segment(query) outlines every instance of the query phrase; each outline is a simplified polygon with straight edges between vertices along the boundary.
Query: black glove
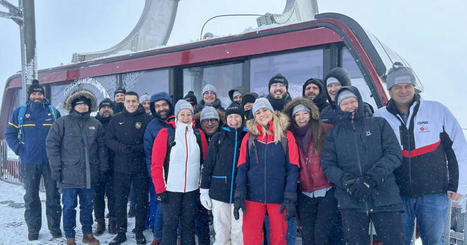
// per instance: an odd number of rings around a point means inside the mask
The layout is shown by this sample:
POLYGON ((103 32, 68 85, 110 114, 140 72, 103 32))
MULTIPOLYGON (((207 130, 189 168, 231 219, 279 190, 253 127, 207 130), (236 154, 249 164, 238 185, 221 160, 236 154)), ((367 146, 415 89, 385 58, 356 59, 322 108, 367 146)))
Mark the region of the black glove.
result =
POLYGON ((246 212, 245 200, 246 198, 246 192, 244 191, 237 191, 235 192, 234 203, 234 218, 237 220, 240 218, 239 211, 241 208, 244 215, 246 212))
POLYGON ((61 183, 62 181, 62 175, 60 170, 56 171, 52 171, 52 176, 51 176, 53 180, 54 180, 58 183, 61 183))
POLYGON ((156 200, 160 203, 167 203, 168 201, 168 196, 166 191, 165 191, 161 193, 156 195, 156 200))
POLYGON ((351 196, 359 201, 364 202, 368 200, 371 194, 372 190, 376 185, 374 182, 370 180, 370 178, 366 176, 362 176, 352 180, 347 181, 346 185, 347 191, 351 196))
POLYGON ((293 192, 285 192, 284 195, 284 201, 280 209, 280 213, 283 213, 284 209, 286 210, 285 220, 287 221, 291 218, 295 217, 296 215, 296 208, 297 194, 293 192))

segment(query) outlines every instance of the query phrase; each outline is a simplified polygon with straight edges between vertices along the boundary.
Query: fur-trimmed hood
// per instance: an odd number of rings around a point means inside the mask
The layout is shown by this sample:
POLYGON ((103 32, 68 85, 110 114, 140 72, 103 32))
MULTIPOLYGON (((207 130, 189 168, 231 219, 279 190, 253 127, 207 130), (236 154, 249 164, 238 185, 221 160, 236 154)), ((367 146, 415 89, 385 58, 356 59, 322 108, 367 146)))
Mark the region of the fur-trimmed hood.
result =
POLYGON ((318 120, 320 119, 319 114, 319 110, 315 103, 310 99, 309 99, 301 97, 300 98, 296 98, 289 102, 284 109, 284 113, 289 117, 291 121, 293 121, 293 117, 292 112, 293 112, 293 108, 298 105, 301 104, 310 109, 311 111, 311 115, 313 119, 318 120))
POLYGON ((74 100, 81 97, 84 97, 90 100, 91 102, 90 112, 93 112, 97 110, 97 101, 96 97, 92 91, 85 89, 79 89, 74 91, 70 94, 68 96, 65 100, 63 108, 70 112, 72 110, 72 106, 71 105, 74 100))
MULTIPOLYGON (((290 123, 289 121, 289 117, 285 114, 281 112, 277 111, 273 113, 273 125, 274 141, 275 143, 279 142, 282 137, 285 136, 286 131, 288 128, 290 123)), ((255 119, 251 119, 246 122, 246 126, 249 132, 254 135, 257 136, 261 133, 258 128, 258 124, 256 123, 255 119)))

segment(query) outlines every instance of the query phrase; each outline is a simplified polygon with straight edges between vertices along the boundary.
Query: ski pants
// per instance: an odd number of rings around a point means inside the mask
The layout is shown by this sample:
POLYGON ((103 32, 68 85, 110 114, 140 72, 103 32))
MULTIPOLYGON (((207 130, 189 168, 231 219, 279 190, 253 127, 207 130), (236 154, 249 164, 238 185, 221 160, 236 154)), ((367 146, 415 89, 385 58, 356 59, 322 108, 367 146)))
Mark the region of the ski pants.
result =
MULTIPOLYGON (((215 240, 214 245, 243 245, 242 222, 242 214, 240 214, 239 220, 235 220, 233 213, 234 208, 233 204, 223 202, 212 199, 212 207, 213 221, 215 233, 215 240)), ((241 213, 241 209, 239 212, 241 213)))

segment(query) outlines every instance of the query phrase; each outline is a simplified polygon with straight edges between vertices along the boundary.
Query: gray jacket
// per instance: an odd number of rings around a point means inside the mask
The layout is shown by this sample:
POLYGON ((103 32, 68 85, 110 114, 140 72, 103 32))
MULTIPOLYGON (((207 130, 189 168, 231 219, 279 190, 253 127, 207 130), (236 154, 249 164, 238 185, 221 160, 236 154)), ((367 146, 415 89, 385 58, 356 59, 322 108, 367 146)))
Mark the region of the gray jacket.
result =
POLYGON ((104 130, 102 125, 97 119, 90 117, 89 113, 82 115, 73 110, 69 115, 59 118, 53 125, 48 134, 46 141, 46 149, 52 173, 61 188, 91 188, 92 184, 97 183, 102 173, 107 171, 108 167, 108 155, 104 143, 104 130))

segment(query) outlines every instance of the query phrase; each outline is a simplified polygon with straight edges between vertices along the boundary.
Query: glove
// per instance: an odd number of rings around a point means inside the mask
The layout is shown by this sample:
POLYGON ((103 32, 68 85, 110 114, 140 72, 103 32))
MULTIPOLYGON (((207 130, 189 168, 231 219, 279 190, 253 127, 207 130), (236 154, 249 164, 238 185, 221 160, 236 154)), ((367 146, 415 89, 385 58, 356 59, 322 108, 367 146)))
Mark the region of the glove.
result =
POLYGON ((284 210, 286 210, 285 220, 287 221, 292 218, 296 216, 296 208, 297 194, 293 192, 285 192, 284 195, 284 200, 280 209, 280 213, 283 213, 284 210))
POLYGON ((62 181, 62 175, 60 170, 56 171, 52 171, 52 176, 51 176, 53 180, 54 180, 58 183, 61 183, 62 181))
POLYGON ((370 181, 369 182, 369 177, 364 176, 351 180, 347 181, 346 185, 347 189, 347 191, 351 196, 359 201, 364 202, 368 200, 371 194, 372 189, 376 186, 374 182, 370 181))
POLYGON ((156 200, 160 203, 167 203, 168 201, 168 196, 166 191, 165 191, 161 193, 156 195, 156 200))
POLYGON ((209 189, 202 189, 201 187, 200 192, 200 201, 203 207, 207 209, 207 210, 211 210, 212 208, 212 204, 211 199, 209 195, 209 189))
POLYGON ((246 198, 246 192, 244 191, 236 191, 234 199, 234 218, 237 220, 240 218, 239 211, 241 208, 244 215, 246 212, 245 200, 246 198))

